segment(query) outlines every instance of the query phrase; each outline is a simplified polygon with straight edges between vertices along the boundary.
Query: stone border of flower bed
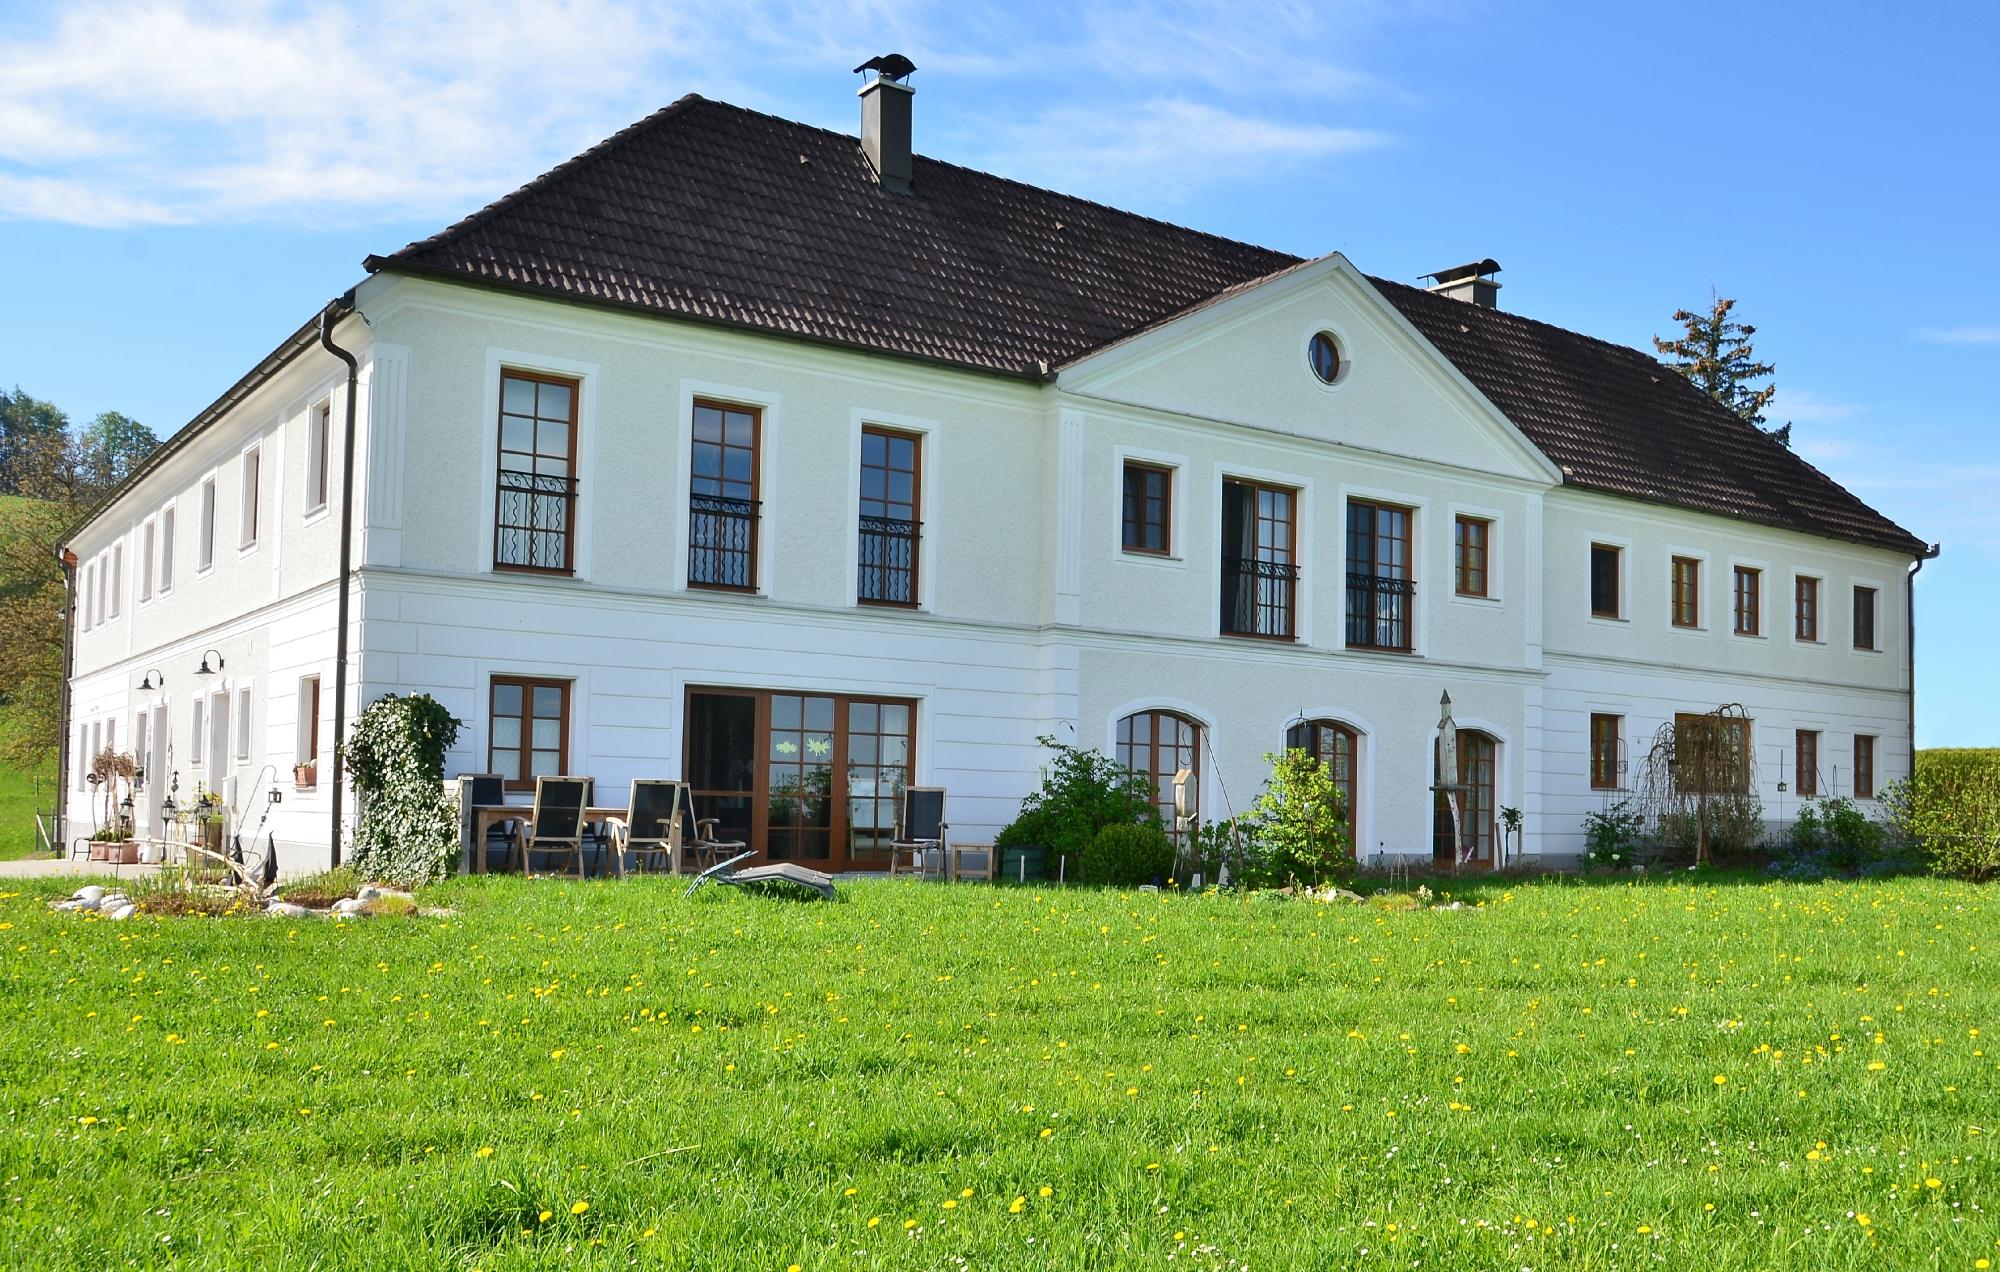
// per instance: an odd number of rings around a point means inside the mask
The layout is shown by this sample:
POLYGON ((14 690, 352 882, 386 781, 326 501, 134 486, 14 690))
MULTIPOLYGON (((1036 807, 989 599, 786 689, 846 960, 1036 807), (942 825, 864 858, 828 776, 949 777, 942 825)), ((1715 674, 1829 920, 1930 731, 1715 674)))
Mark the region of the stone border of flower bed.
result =
MULTIPOLYGON (((247 902, 236 913, 246 916, 259 914, 291 919, 315 917, 346 921, 374 916, 411 917, 444 917, 456 913, 450 909, 421 907, 412 893, 367 884, 357 890, 355 896, 338 899, 326 908, 311 908, 277 898, 254 899, 239 891, 231 893, 247 902)), ((123 920, 147 913, 145 898, 134 899, 117 886, 107 887, 93 884, 81 887, 69 898, 49 903, 56 912, 96 913, 108 919, 123 920)), ((228 917, 198 910, 203 917, 228 917)))

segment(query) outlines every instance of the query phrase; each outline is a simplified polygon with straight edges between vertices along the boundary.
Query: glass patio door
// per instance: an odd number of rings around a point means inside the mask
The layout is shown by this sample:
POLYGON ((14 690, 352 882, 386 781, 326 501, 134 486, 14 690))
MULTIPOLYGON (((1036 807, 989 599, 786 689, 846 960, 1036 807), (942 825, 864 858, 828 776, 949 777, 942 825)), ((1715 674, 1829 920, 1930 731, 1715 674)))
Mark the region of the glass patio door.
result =
POLYGON ((690 693, 686 718, 686 773, 696 819, 716 818, 715 838, 758 846, 753 831, 758 765, 758 698, 756 694, 713 692, 690 693))
POLYGON ((796 861, 824 869, 836 853, 833 785, 836 768, 836 722, 839 703, 832 697, 774 693, 768 698, 769 712, 766 743, 765 853, 771 861, 796 861))

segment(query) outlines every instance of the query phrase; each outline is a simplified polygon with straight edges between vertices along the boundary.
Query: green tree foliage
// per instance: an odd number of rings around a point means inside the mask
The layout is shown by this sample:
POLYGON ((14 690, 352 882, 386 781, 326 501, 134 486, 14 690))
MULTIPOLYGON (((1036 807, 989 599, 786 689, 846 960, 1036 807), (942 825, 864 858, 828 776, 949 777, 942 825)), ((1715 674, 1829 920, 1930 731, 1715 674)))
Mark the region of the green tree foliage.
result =
MULTIPOLYGON (((1705 314, 1683 309, 1675 312, 1672 319, 1683 326, 1683 333, 1675 339, 1653 338, 1654 346, 1672 368, 1751 425, 1762 427, 1765 422, 1764 410, 1776 393, 1775 384, 1757 384, 1768 379, 1776 372, 1772 364, 1757 361, 1751 338, 1758 328, 1731 318, 1736 301, 1711 292, 1711 307, 1705 314)), ((1789 448, 1790 422, 1769 432, 1789 448)))
POLYGON ((1314 886, 1351 880, 1356 865, 1341 803, 1341 794, 1324 762, 1299 748, 1264 756, 1273 769, 1252 810, 1257 878, 1245 882, 1283 883, 1292 882, 1314 886))
POLYGON ((1059 874, 1057 858, 1069 859, 1064 869, 1073 876, 1078 858, 1104 826, 1158 823, 1147 781, 1100 752, 1063 745, 1049 735, 1038 740, 1054 753, 1040 789, 1024 799, 1019 816, 996 836, 996 847, 1034 845, 1043 847, 1050 855, 1048 866, 1051 878, 1059 874))
POLYGON ((352 865, 360 876, 413 886, 443 876, 459 846, 459 815, 442 786, 445 756, 464 725, 429 695, 388 695, 371 704, 357 719, 341 754, 361 800, 362 816, 354 838, 352 865))
POLYGON ((33 398, 17 387, 11 393, 0 389, 0 494, 21 494, 20 468, 22 452, 44 441, 65 436, 68 423, 66 415, 52 403, 33 398))
POLYGON ((65 593, 62 568, 56 554, 64 533, 112 490, 157 444, 149 429, 116 412, 106 412, 81 434, 69 432, 63 412, 18 390, 0 393, 0 493, 19 497, 0 500, 0 702, 7 706, 10 726, 0 738, 0 758, 26 769, 45 763, 59 745, 65 593))

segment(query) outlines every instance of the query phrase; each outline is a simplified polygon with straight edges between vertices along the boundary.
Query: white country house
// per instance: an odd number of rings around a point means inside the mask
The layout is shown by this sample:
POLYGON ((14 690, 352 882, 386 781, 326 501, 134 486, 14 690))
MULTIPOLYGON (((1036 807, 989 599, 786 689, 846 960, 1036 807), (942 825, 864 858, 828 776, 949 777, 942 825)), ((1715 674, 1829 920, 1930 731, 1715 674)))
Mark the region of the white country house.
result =
POLYGON ((166 444, 67 540, 74 576, 65 764, 70 835, 91 829, 87 756, 106 745, 140 756, 140 823, 157 828, 168 789, 217 788, 276 840, 287 871, 326 865, 355 806, 338 794, 331 756, 339 724, 384 693, 429 692, 466 722, 449 771, 592 775, 610 800, 634 777, 686 777, 702 806, 768 856, 863 870, 884 862, 893 791, 905 783, 947 787, 955 838, 990 839, 1039 779, 1042 734, 1101 749, 1162 780, 1187 767, 1205 816, 1244 810, 1288 741, 1335 763, 1363 858, 1431 855, 1437 702, 1450 691, 1479 861, 1496 860, 1500 808, 1524 811, 1518 855, 1573 857, 1584 813, 1621 797, 1654 730, 1680 713, 1744 704, 1767 815, 1782 819, 1806 792, 1870 797, 1911 763, 1913 576, 1932 549, 1645 355, 1505 312, 1489 261, 1443 273, 1429 290, 1369 277, 1339 254, 1303 261, 911 154, 909 86, 877 78, 863 87, 860 139, 689 96, 448 229, 386 257, 166 444))

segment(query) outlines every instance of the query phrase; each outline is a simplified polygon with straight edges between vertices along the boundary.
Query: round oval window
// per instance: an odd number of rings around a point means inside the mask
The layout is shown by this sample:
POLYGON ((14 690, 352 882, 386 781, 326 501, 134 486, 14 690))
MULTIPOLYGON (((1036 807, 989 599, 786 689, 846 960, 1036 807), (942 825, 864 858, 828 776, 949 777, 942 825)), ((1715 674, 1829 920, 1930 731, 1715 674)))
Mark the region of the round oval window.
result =
POLYGON ((1314 374, 1323 382, 1330 385, 1336 381, 1341 371, 1341 355, 1337 344, 1331 334, 1321 331, 1312 337, 1309 347, 1309 361, 1314 374))

